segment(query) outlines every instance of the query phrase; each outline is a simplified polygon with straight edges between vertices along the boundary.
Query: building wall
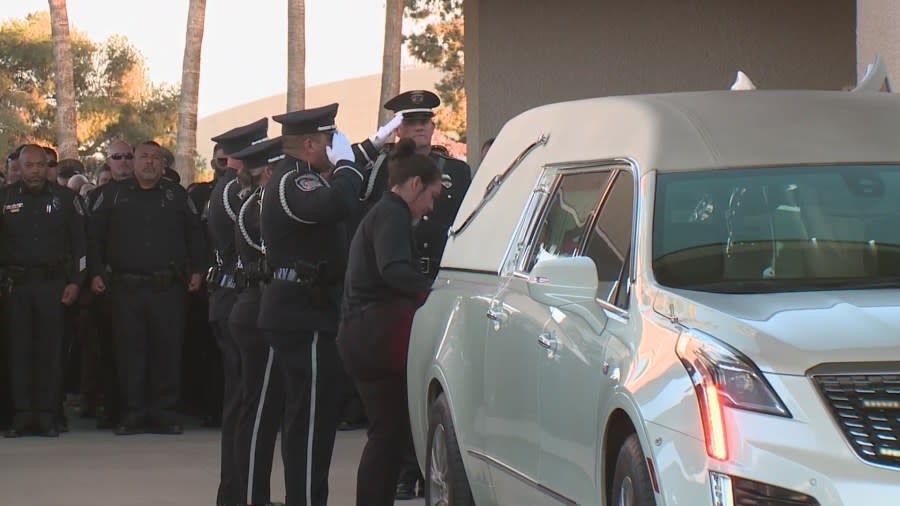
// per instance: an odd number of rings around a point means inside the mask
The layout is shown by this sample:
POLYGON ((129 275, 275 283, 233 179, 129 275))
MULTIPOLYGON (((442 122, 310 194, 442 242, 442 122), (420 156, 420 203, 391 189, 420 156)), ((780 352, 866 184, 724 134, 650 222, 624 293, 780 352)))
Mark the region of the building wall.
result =
POLYGON ((889 77, 893 91, 900 91, 900 3, 896 0, 858 0, 858 35, 857 70, 861 78, 864 74, 867 64, 873 61, 876 53, 880 54, 887 65, 889 77))
MULTIPOLYGON (((728 88, 739 69, 747 73, 759 88, 839 89, 856 82, 856 0, 633 0, 628 2, 609 0, 465 0, 466 87, 468 96, 469 160, 476 167, 481 141, 495 135, 507 120, 526 109, 543 104, 574 99, 611 95, 728 88)), ((892 7, 896 0, 858 0, 862 3, 884 4, 892 7)), ((884 31, 897 26, 894 21, 884 21, 884 31)))

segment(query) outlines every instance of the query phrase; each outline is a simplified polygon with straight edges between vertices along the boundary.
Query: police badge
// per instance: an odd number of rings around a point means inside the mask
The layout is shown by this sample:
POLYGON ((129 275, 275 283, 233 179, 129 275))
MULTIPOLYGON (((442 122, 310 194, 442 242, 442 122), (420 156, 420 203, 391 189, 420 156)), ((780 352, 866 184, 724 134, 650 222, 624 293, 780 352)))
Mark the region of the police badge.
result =
POLYGON ((174 200, 174 192, 171 190, 173 189, 167 189, 165 193, 165 196, 167 200, 172 201, 174 200))

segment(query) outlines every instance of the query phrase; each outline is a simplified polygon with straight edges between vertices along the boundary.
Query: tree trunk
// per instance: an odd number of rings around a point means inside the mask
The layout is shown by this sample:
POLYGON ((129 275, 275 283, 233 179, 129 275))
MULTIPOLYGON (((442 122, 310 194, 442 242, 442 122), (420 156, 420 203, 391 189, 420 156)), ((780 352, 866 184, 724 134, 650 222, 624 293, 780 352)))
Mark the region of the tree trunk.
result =
POLYGON ((301 110, 305 108, 305 64, 306 60, 305 49, 305 0, 288 0, 288 52, 287 99, 286 112, 301 110))
POLYGON ((394 113, 383 108, 383 104, 400 93, 401 67, 402 23, 406 0, 386 0, 385 28, 383 62, 380 99, 379 104, 378 127, 388 122, 394 113))
POLYGON ((175 167, 185 185, 189 184, 195 180, 196 172, 196 141, 201 54, 202 42, 204 31, 205 10, 206 0, 190 0, 186 29, 181 86, 178 115, 177 137, 175 155, 175 167))
POLYGON ((67 11, 66 0, 49 0, 52 40, 56 71, 55 80, 55 93, 57 113, 57 147, 61 158, 78 158, 78 152, 76 102, 74 83, 73 60, 67 11))

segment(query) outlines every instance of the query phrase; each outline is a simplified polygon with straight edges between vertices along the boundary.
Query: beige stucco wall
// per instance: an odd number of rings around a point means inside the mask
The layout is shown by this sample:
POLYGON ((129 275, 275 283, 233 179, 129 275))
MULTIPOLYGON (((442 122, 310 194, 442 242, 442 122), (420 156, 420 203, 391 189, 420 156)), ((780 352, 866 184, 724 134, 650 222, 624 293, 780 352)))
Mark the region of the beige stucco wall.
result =
MULTIPOLYGON (((740 68, 761 88, 793 88, 838 89, 856 81, 856 0, 636 0, 632 1, 596 0, 466 0, 466 85, 468 96, 469 160, 476 167, 481 141, 496 134, 507 119, 532 106, 565 100, 608 95, 728 88, 740 68)), ((864 3, 894 4, 896 0, 859 0, 864 3)), ((891 21, 883 20, 888 31, 891 21)))
POLYGON ((857 70, 861 78, 864 74, 866 65, 874 60, 875 53, 879 53, 887 65, 888 73, 893 91, 900 91, 900 3, 896 0, 858 0, 858 63, 857 70))

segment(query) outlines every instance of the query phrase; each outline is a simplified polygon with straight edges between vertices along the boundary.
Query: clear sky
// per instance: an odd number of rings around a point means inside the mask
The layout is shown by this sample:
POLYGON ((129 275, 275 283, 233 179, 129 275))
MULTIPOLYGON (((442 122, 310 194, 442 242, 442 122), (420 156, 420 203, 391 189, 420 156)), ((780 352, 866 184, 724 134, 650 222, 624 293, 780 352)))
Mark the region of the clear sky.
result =
MULTIPOLYGON (((287 37, 287 0, 207 0, 199 102, 200 117, 254 100, 284 92, 286 87, 287 37)), ((306 0, 306 78, 308 86, 381 72, 384 25, 385 0, 306 0)), ((189 0, 68 0, 69 26, 87 33, 94 40, 102 41, 113 34, 125 35, 144 55, 151 79, 155 82, 175 83, 180 81, 189 0)), ((0 20, 24 17, 27 13, 49 9, 47 0, 0 0, 0 20)))

